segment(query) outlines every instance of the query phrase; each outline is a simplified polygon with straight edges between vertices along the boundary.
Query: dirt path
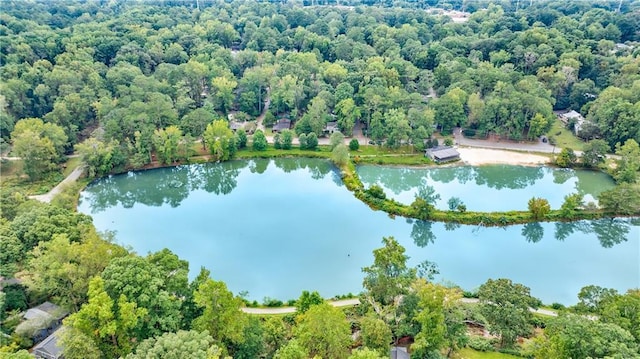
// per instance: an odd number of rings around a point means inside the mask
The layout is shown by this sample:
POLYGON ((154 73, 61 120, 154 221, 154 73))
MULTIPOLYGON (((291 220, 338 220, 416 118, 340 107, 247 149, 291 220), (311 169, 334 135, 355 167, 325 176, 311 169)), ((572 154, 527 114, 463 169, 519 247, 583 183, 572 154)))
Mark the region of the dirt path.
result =
POLYGON ((62 181, 47 193, 42 195, 37 195, 29 196, 29 198, 37 200, 46 203, 50 203, 53 198, 62 191, 63 187, 68 184, 75 182, 83 173, 85 168, 82 164, 76 168, 62 181))
MULTIPOLYGON (((296 307, 290 307, 268 308, 250 308, 246 307, 241 309, 242 311, 249 314, 269 315, 278 314, 288 314, 296 312, 296 307)), ((335 307, 342 307, 359 305, 360 303, 359 299, 355 298, 353 299, 349 299, 334 301, 329 301, 328 303, 335 307)))
POLYGON ((263 124, 263 121, 270 106, 271 99, 270 98, 270 89, 268 86, 263 110, 261 114, 256 118, 256 129, 261 129, 264 133, 265 129, 265 128, 263 124))

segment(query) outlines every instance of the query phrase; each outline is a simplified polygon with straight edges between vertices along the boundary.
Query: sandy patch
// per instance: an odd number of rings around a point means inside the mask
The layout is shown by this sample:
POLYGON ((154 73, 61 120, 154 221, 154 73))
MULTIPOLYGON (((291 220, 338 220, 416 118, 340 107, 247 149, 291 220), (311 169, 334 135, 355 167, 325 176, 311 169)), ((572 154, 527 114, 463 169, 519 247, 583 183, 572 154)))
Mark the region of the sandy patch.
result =
POLYGON ((470 165, 497 164, 528 165, 538 165, 550 162, 550 158, 545 156, 527 153, 493 149, 475 148, 468 148, 464 147, 457 149, 463 162, 470 165))

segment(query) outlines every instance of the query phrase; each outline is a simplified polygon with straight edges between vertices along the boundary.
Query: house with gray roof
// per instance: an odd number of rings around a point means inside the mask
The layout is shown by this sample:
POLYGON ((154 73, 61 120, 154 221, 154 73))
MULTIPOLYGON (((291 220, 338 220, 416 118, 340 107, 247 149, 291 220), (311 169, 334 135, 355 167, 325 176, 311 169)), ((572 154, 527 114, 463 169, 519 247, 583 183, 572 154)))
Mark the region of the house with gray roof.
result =
POLYGON ((58 343, 59 336, 65 329, 63 326, 52 333, 46 338, 41 342, 36 345, 32 350, 32 354, 39 359, 62 359, 63 357, 62 349, 58 343))
POLYGON ((437 163, 442 163, 447 162, 456 161, 460 159, 460 155, 458 151, 450 146, 438 146, 436 147, 427 149, 425 155, 437 163))

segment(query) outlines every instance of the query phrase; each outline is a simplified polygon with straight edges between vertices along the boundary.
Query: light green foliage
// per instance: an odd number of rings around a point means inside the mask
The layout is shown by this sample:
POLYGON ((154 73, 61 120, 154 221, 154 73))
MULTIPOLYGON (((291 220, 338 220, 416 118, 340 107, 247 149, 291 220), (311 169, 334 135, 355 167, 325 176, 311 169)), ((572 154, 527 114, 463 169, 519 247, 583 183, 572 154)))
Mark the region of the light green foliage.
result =
POLYGON ((461 88, 454 88, 446 93, 446 94, 437 100, 434 105, 435 115, 436 122, 441 126, 443 133, 450 134, 455 126, 458 126, 466 122, 466 118, 464 106, 467 102, 468 95, 461 88))
POLYGON ((343 133, 348 136, 351 136, 354 125, 361 115, 360 109, 356 105, 353 99, 349 98, 342 100, 336 104, 336 113, 338 117, 338 125, 343 133))
POLYGON ((288 129, 283 129, 280 134, 282 143, 282 149, 288 150, 292 148, 292 146, 293 136, 294 132, 288 129))
POLYGON ((326 101, 319 97, 314 97, 311 101, 305 114, 295 125, 295 131, 298 135, 302 133, 308 134, 311 132, 318 134, 322 134, 327 121, 326 117, 328 111, 326 101))
POLYGON ((308 351, 306 349, 300 342, 300 341, 296 339, 292 339, 285 345, 281 347, 275 352, 274 359, 308 359, 309 357, 308 351))
POLYGON ((184 358, 205 359, 219 358, 221 355, 221 350, 214 343, 213 339, 207 332, 187 331, 181 330, 175 333, 166 333, 158 337, 144 340, 136 349, 135 354, 132 353, 126 356, 126 359, 180 359, 184 358))
POLYGON ((318 356, 322 358, 337 358, 346 357, 348 349, 351 343, 351 332, 350 327, 345 315, 341 310, 326 303, 312 306, 308 311, 297 318, 297 326, 294 332, 295 336, 311 356, 318 356))
POLYGON ((583 152, 581 157, 582 163, 585 167, 596 167, 605 161, 607 152, 610 150, 609 145, 603 140, 597 139, 588 142, 583 152))
POLYGON ((176 126, 170 126, 164 129, 158 129, 154 131, 153 142, 156 153, 160 162, 166 164, 170 164, 179 159, 179 155, 178 151, 180 143, 183 139, 182 131, 176 126))
POLYGON ((126 158, 120 153, 118 141, 113 140, 108 143, 92 137, 81 143, 75 145, 75 152, 80 155, 82 161, 87 167, 89 177, 99 177, 104 176, 109 173, 115 168, 122 166, 126 163, 126 158))
POLYGON ((67 141, 67 137, 61 127, 50 123, 43 123, 42 120, 35 118, 30 118, 18 121, 11 135, 13 142, 13 152, 24 160, 24 172, 29 176, 30 180, 35 180, 39 179, 47 173, 55 168, 55 162, 61 158, 67 141))
POLYGON ((615 297, 618 293, 615 289, 605 288, 595 285, 590 285, 582 288, 578 294, 579 303, 574 307, 578 312, 585 313, 596 313, 601 312, 605 303, 615 297))
POLYGON ((51 240, 57 234, 62 234, 67 236, 70 241, 79 241, 82 237, 83 231, 88 229, 92 219, 86 215, 77 213, 50 205, 35 202, 31 202, 27 205, 22 207, 19 212, 10 225, 10 229, 17 239, 21 246, 19 253, 24 255, 40 243, 51 240))
POLYGON ((361 348, 354 350, 350 356, 349 355, 348 359, 386 359, 387 357, 386 355, 382 355, 377 351, 364 347, 366 348, 361 348))
POLYGON ((545 133, 549 130, 553 122, 549 120, 539 113, 536 113, 534 117, 530 120, 528 134, 529 139, 533 140, 539 137, 545 133))
POLYGON ((329 144, 330 149, 333 150, 339 145, 344 143, 345 136, 341 133, 341 132, 338 131, 334 132, 330 135, 329 144))
POLYGON ((318 140, 317 136, 315 132, 311 132, 307 134, 306 139, 306 149, 313 150, 314 150, 317 148, 318 144, 318 140))
POLYGON ((312 306, 324 303, 324 300, 317 291, 311 292, 304 290, 299 298, 296 303, 297 312, 304 313, 312 307, 312 306))
POLYGON ((129 353, 132 348, 132 340, 135 336, 134 329, 148 313, 146 308, 139 308, 134 302, 129 302, 126 296, 122 293, 115 302, 105 290, 104 282, 101 277, 96 277, 89 282, 88 301, 77 313, 73 314, 64 320, 65 325, 77 330, 93 342, 103 355, 108 357, 123 356, 129 353))
POLYGON ((138 307, 145 310, 145 314, 142 320, 138 322, 135 328, 135 336, 138 341, 161 334, 167 331, 174 331, 179 329, 182 317, 181 308, 181 297, 186 289, 176 290, 175 285, 180 282, 179 276, 186 276, 186 272, 178 270, 175 274, 176 279, 167 280, 170 271, 164 260, 160 262, 155 261, 156 255, 146 258, 129 255, 129 256, 114 258, 104 270, 101 276, 104 281, 104 288, 113 301, 117 300, 120 295, 124 295, 138 307))
POLYGON ((203 136, 205 143, 208 148, 210 153, 214 158, 215 160, 226 161, 233 157, 236 151, 236 146, 235 137, 227 122, 223 120, 216 120, 207 126, 203 136))
POLYGON ((481 312, 488 322, 491 333, 499 335, 501 339, 501 346, 512 346, 518 336, 527 335, 531 333, 531 324, 529 324, 529 319, 531 315, 529 307, 534 305, 534 299, 530 296, 530 292, 529 288, 521 284, 514 283, 510 280, 506 279, 489 280, 479 287, 478 293, 480 304, 481 312))
POLYGON ((362 342, 365 347, 375 351, 379 355, 388 353, 392 337, 392 333, 390 328, 384 320, 371 316, 366 316, 362 318, 360 325, 361 329, 360 333, 362 340, 362 342))
POLYGON ((60 304, 75 311, 79 310, 82 303, 86 302, 87 291, 91 278, 101 273, 103 269, 107 266, 112 258, 123 256, 127 254, 125 249, 101 238, 91 229, 89 232, 83 235, 83 240, 71 242, 66 234, 56 234, 49 242, 42 242, 33 250, 26 275, 26 283, 34 293, 41 293, 50 297, 60 304))
POLYGON ((226 77, 216 77, 211 80, 213 98, 214 100, 214 107, 218 110, 225 114, 231 109, 235 96, 234 91, 237 86, 237 82, 233 79, 230 79, 226 77))
POLYGON ((574 193, 565 196, 563 204, 561 206, 560 210, 562 217, 569 219, 574 218, 577 212, 583 207, 584 203, 584 196, 579 193, 574 193))
POLYGON ((635 339, 637 349, 640 342, 640 289, 631 289, 622 295, 617 295, 606 298, 602 301, 601 320, 605 322, 617 325, 630 332, 635 339))
POLYGON ((638 344, 634 340, 633 336, 626 330, 614 324, 603 323, 599 321, 576 315, 566 314, 549 320, 545 329, 544 335, 534 341, 532 350, 536 357, 543 358, 636 358, 640 353, 638 344))
POLYGON ((636 184, 622 183, 612 189, 602 192, 598 197, 598 203, 603 210, 609 213, 628 215, 640 213, 640 185, 636 184))
POLYGON ((343 144, 339 144, 333 149, 331 154, 331 158, 334 163, 339 166, 342 166, 348 163, 349 159, 349 152, 347 146, 343 144))
POLYGON ((416 270, 407 266, 407 261, 409 257, 405 254, 405 248, 398 243, 393 237, 385 237, 382 242, 384 246, 373 251, 374 257, 374 263, 370 266, 362 269, 365 275, 363 282, 363 287, 367 290, 367 294, 371 296, 376 302, 385 305, 391 304, 397 296, 407 293, 408 289, 416 274, 416 270))
POLYGON ((528 208, 531 214, 532 218, 538 220, 544 218, 550 211, 550 206, 548 200, 541 198, 532 197, 528 202, 528 208))
POLYGON ((565 168, 569 168, 574 167, 577 163, 577 157, 574 151, 570 148, 563 148, 556 158, 555 163, 559 166, 565 168))
POLYGON ((400 110, 394 109, 385 114, 385 124, 387 128, 386 145, 391 148, 397 148, 403 144, 407 143, 411 129, 405 114, 400 110))
POLYGON ((231 293, 227 288, 225 283, 208 279, 200 284, 195 294, 195 303, 203 309, 202 315, 194 320, 193 325, 194 329, 202 331, 207 330, 214 339, 216 343, 240 343, 244 340, 243 335, 245 326, 247 322, 247 318, 241 311, 242 301, 231 293))
POLYGON ((3 359, 33 359, 33 357, 27 350, 23 349, 13 353, 8 353, 0 350, 0 354, 3 359))
POLYGON ((206 126, 214 121, 214 114, 204 108, 199 108, 192 110, 183 116, 180 122, 180 126, 183 132, 188 133, 195 137, 199 137, 205 132, 206 126))
POLYGON ((94 340, 91 336, 87 335, 79 329, 66 325, 59 335, 59 341, 60 345, 63 349, 64 358, 73 359, 100 358, 106 357, 106 353, 102 352, 98 345, 100 343, 94 340))
POLYGON ((254 134, 252 138, 252 141, 253 149, 257 151, 262 151, 266 150, 267 146, 267 142, 266 138, 264 134, 261 130, 257 130, 254 134))
POLYGON ((616 161, 617 165, 614 173, 614 177, 617 182, 635 183, 637 181, 638 173, 640 170, 640 146, 634 139, 629 139, 623 145, 617 144, 616 147, 616 155, 620 156, 620 159, 616 161))
POLYGON ((461 294, 459 290, 447 288, 441 285, 426 282, 424 279, 419 279, 414 282, 412 287, 418 298, 418 306, 419 310, 414 320, 418 322, 421 328, 420 332, 416 335, 414 344, 410 348, 417 353, 424 355, 438 351, 448 345, 452 348, 458 347, 453 342, 457 344, 458 336, 464 336, 464 331, 456 330, 454 328, 457 324, 455 320, 447 322, 446 317, 447 310, 451 314, 451 308, 457 305, 457 301, 461 298, 461 294), (455 336, 451 339, 450 335, 455 336))

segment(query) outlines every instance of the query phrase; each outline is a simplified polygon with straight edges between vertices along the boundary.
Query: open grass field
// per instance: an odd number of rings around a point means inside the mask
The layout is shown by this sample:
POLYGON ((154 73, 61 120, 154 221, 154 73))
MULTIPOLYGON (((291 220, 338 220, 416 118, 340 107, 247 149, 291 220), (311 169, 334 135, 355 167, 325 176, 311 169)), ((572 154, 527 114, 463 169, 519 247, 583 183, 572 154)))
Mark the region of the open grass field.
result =
POLYGON ((465 348, 458 351, 452 355, 452 359, 516 359, 521 357, 514 356, 497 352, 485 352, 477 351, 473 349, 469 348, 465 348))
POLYGON ((563 124, 560 120, 556 120, 547 135, 549 137, 554 137, 556 141, 556 146, 560 148, 570 148, 574 150, 581 151, 585 148, 586 143, 578 138, 569 130, 565 128, 563 124))

